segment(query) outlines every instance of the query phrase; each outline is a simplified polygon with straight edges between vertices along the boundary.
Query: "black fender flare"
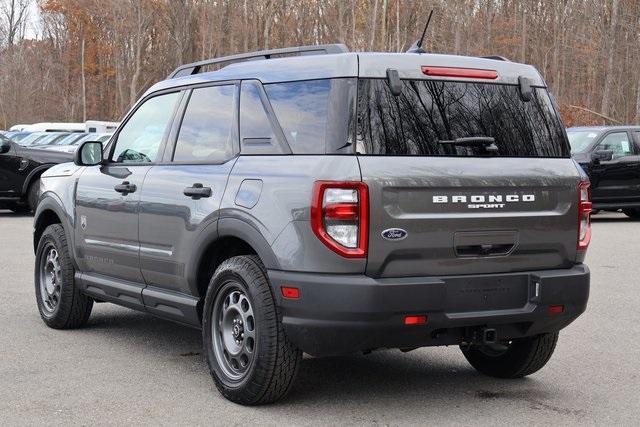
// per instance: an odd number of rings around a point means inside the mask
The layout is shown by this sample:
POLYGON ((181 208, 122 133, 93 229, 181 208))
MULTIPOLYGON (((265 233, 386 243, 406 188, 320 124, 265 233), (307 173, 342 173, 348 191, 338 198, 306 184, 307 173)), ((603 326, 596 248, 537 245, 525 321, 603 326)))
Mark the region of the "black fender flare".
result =
POLYGON ((58 196, 52 193, 45 193, 38 206, 34 215, 33 230, 33 238, 34 254, 37 249, 38 243, 35 233, 39 223, 45 211, 53 211, 60 220, 65 232, 72 254, 72 260, 77 270, 75 243, 73 230, 74 224, 74 218, 69 215, 63 207, 62 203, 58 196))
POLYGON ((21 195, 25 195, 35 176, 39 176, 45 171, 56 164, 43 164, 33 169, 27 176, 24 181, 21 192, 21 195))
POLYGON ((198 267, 203 256, 210 244, 221 238, 228 237, 235 237, 244 241, 253 248, 264 264, 267 269, 280 269, 278 260, 268 242, 257 229, 248 223, 240 219, 227 217, 218 219, 217 221, 208 225, 203 231, 197 240, 191 257, 187 267, 187 281, 193 295, 198 295, 197 286, 197 281, 198 267))

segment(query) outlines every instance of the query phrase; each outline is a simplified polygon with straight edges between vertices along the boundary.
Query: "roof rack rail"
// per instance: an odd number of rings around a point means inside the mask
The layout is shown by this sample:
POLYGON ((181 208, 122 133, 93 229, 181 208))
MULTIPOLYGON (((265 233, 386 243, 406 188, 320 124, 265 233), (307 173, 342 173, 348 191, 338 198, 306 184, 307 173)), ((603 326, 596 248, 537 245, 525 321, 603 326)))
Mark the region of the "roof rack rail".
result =
POLYGON ((503 56, 495 55, 490 55, 486 56, 482 56, 479 58, 488 59, 497 60, 502 61, 511 62, 509 59, 503 56))
POLYGON ((169 75, 168 79, 197 74, 201 72, 202 67, 222 63, 232 63, 245 61, 253 59, 269 59, 274 56, 293 54, 304 55, 327 54, 336 54, 349 52, 348 48, 343 44, 327 44, 323 45, 315 45, 285 48, 273 49, 215 58, 208 59, 201 61, 182 65, 178 67, 169 75))

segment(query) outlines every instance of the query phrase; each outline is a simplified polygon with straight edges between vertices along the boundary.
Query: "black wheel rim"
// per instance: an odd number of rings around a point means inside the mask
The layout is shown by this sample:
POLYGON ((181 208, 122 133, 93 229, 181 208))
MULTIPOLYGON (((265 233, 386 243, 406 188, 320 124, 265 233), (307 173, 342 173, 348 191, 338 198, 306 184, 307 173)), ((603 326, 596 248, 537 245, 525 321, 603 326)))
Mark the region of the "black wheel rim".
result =
POLYGON ((254 314, 252 305, 242 286, 237 282, 232 280, 227 282, 222 286, 215 299, 212 314, 211 328, 213 349, 218 365, 224 374, 232 381, 241 381, 245 376, 251 367, 256 353, 257 334, 254 314))
POLYGON ((62 281, 62 269, 60 263, 60 257, 58 251, 52 244, 48 244, 43 250, 41 259, 39 265, 39 286, 43 310, 48 314, 54 313, 58 306, 60 301, 62 281))

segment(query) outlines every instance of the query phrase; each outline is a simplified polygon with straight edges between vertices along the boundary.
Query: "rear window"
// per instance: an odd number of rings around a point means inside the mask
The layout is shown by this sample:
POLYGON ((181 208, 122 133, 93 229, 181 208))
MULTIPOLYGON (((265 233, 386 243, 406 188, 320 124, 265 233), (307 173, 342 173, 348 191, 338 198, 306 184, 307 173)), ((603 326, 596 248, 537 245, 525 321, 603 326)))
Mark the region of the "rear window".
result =
POLYGON ((533 97, 528 103, 521 99, 518 85, 514 85, 426 80, 403 80, 402 94, 396 97, 390 91, 386 79, 361 79, 358 88, 358 132, 356 149, 359 154, 405 156, 483 156, 526 157, 569 157, 570 151, 564 130, 547 91, 542 88, 533 88, 533 97), (481 137, 494 139, 497 150, 487 151, 485 145, 473 141, 469 144, 447 143, 458 138, 481 137))

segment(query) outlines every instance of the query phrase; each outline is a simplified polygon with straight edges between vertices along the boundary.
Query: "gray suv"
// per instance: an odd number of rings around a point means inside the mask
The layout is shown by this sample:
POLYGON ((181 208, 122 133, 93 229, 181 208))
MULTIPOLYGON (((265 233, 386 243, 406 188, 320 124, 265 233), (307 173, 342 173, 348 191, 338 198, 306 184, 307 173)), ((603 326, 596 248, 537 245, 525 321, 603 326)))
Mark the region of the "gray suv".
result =
POLYGON ((110 302, 202 329, 204 354, 216 385, 225 398, 245 405, 277 401, 291 388, 304 352, 319 357, 394 347, 406 351, 425 346, 459 345, 472 367, 493 377, 516 378, 536 372, 550 359, 560 332, 586 309, 589 290, 589 270, 583 262, 590 238, 590 194, 587 176, 571 158, 566 132, 543 79, 533 67, 504 60, 429 54, 349 53, 342 44, 256 52, 185 65, 149 89, 124 119, 109 143, 84 142, 76 152, 74 162, 51 167, 44 175, 34 228, 36 298, 43 321, 52 328, 77 328, 86 324, 94 303, 110 302))

